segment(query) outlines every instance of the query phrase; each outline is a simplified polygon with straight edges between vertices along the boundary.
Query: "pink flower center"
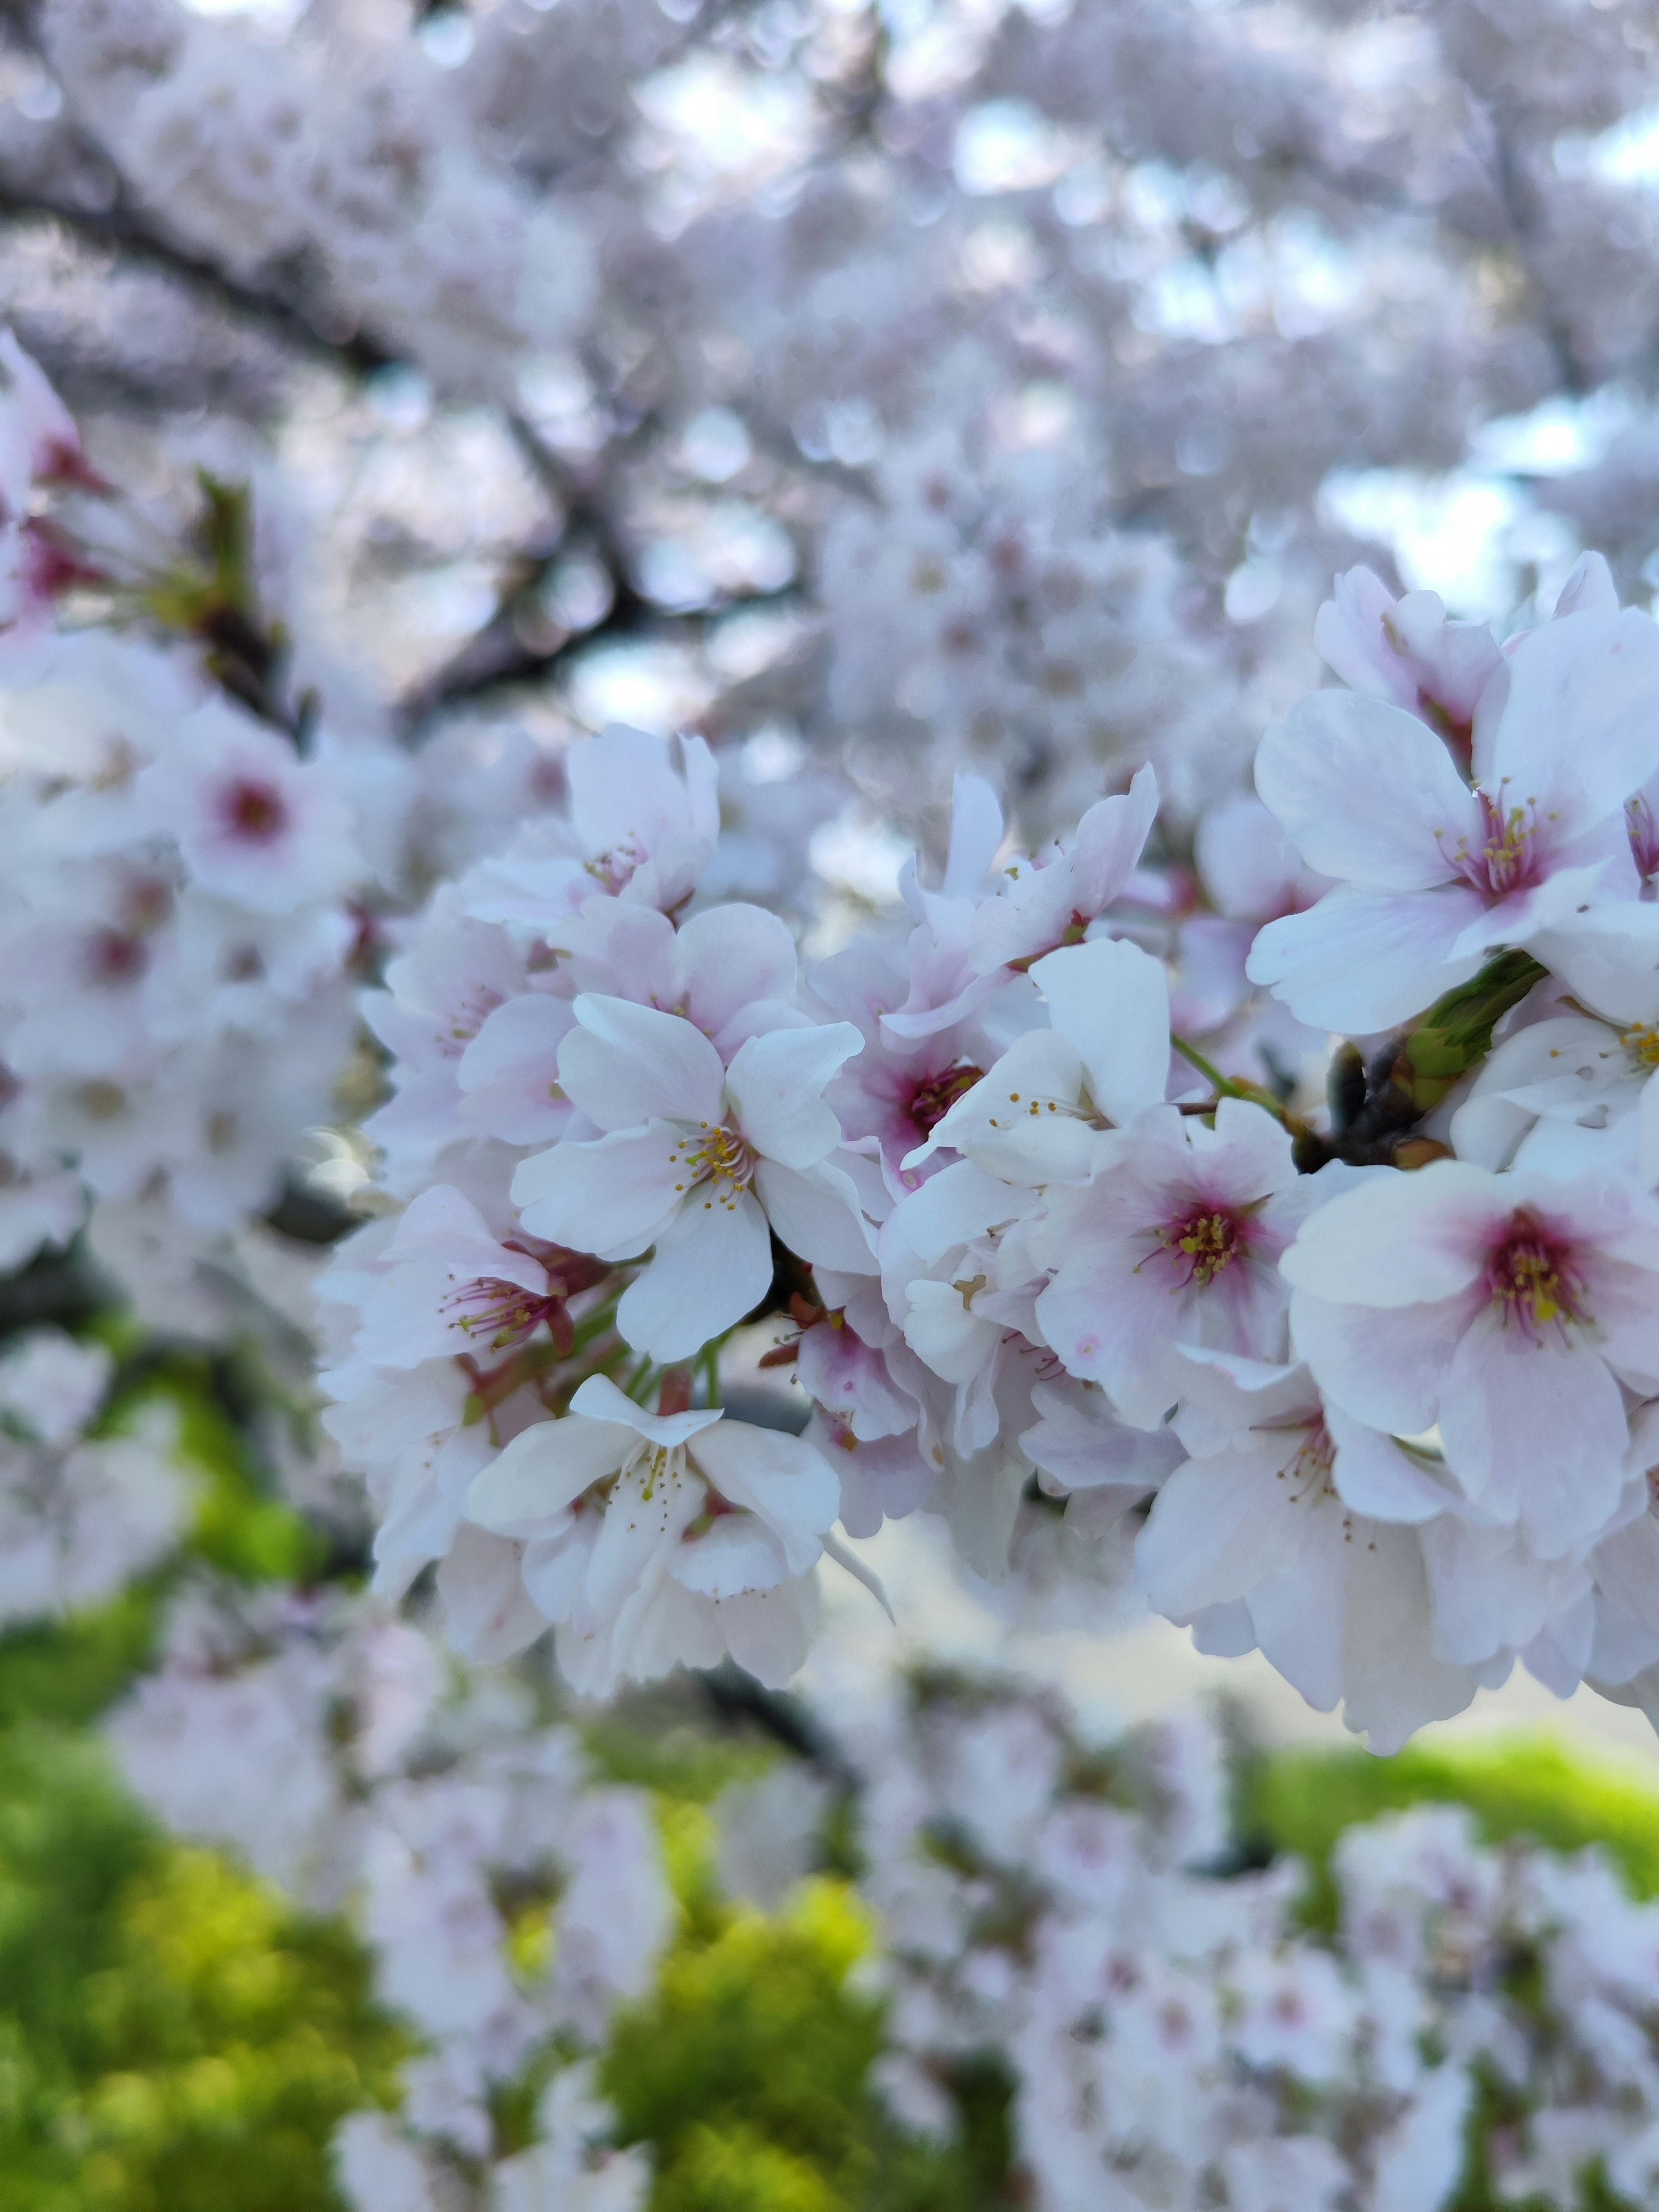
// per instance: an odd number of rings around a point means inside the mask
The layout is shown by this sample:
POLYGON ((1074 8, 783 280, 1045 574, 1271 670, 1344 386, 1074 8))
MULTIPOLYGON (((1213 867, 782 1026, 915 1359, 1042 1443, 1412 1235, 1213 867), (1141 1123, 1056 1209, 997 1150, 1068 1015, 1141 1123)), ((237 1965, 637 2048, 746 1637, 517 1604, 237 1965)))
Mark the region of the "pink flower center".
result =
POLYGON ((1575 1266, 1571 1245, 1548 1229, 1528 1208, 1516 1212, 1502 1242, 1493 1248, 1486 1267, 1485 1285, 1487 1297, 1500 1308, 1506 1328, 1512 1321, 1531 1340, 1538 1341, 1546 1329, 1553 1329, 1564 1340, 1569 1325, 1588 1322, 1582 1278, 1575 1266))
POLYGON ((672 1158, 680 1175, 674 1189, 681 1193, 706 1189, 702 1209, 710 1210, 718 1203, 728 1211, 736 1207, 753 1178, 757 1164, 756 1155, 740 1134, 727 1125, 701 1123, 696 1132, 688 1133, 675 1147, 672 1158))
POLYGON ((129 986, 141 979, 148 965, 148 950, 140 937, 115 929, 105 928, 94 932, 86 945, 85 963, 89 981, 96 988, 115 989, 129 986))
POLYGON ((281 791, 274 785, 253 777, 239 777, 228 785, 220 795, 220 814, 225 828, 236 839, 255 845, 270 845, 289 827, 289 811, 281 791))
POLYGON ((1177 1259, 1177 1288, 1206 1288, 1247 1249, 1243 1226, 1231 1209, 1201 1202, 1157 1232, 1161 1246, 1177 1259))
POLYGON ((605 893, 615 896, 625 889, 647 857, 645 848, 635 841, 629 840, 595 856, 585 863, 585 872, 593 878, 605 893))
POLYGON ((1506 809, 1479 789, 1474 794, 1481 811, 1480 843, 1474 848, 1462 837, 1448 858, 1457 874, 1490 902, 1496 902, 1540 882, 1546 872, 1545 841, 1534 800, 1506 809))
POLYGON ((498 1352, 525 1342, 544 1322, 553 1324, 562 1310, 563 1297, 538 1292, 502 1279, 482 1278, 465 1285, 447 1301, 447 1310, 456 1316, 456 1325, 469 1336, 490 1330, 489 1348, 498 1352))
POLYGON ((908 1110, 909 1118, 920 1133, 929 1135, 954 1104, 982 1078, 983 1070, 964 1063, 925 1079, 914 1091, 908 1110))
POLYGON ((1639 794, 1626 801, 1625 810, 1628 835, 1633 860, 1645 885, 1659 874, 1659 825, 1645 797, 1639 794))

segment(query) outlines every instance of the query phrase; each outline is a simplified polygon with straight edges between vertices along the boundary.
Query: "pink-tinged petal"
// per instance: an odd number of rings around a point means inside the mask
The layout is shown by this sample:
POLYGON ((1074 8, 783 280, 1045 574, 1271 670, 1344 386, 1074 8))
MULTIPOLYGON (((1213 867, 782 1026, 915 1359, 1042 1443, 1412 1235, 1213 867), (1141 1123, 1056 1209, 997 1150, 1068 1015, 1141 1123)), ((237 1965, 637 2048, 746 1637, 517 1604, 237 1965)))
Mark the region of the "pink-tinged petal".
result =
POLYGON ((863 1050, 863 1037, 851 1023, 778 1030, 748 1039, 738 1050, 725 1079, 737 1122, 748 1143, 759 1153, 797 1170, 819 1163, 841 1140, 840 1123, 822 1096, 825 1086, 844 1065, 863 1050))
POLYGON ((686 1358, 743 1318, 763 1297, 773 1278, 770 1241, 765 1216, 753 1195, 744 1191, 736 1203, 700 1200, 696 1193, 670 1227, 658 1237, 656 1255, 624 1294, 617 1310, 618 1328, 631 1346, 660 1363, 686 1358))
POLYGON ((1588 610, 1546 624, 1522 637, 1505 662, 1499 712, 1483 710, 1476 730, 1475 767, 1478 781, 1492 793, 1505 784, 1507 804, 1537 802, 1559 815, 1570 832, 1621 811, 1626 799, 1659 769, 1659 723, 1652 707, 1659 686, 1659 629, 1645 614, 1588 610))
POLYGON ((1587 1007, 1617 1022, 1651 1024, 1659 1020, 1659 904, 1632 901, 1592 906, 1589 912, 1575 915, 1534 940, 1534 954, 1587 1007))
POLYGON ((1452 947, 1454 958, 1475 954, 1485 958, 1498 947, 1522 947, 1573 921, 1585 907, 1598 900, 1622 897, 1627 890, 1620 877, 1628 877, 1628 895, 1633 898, 1638 888, 1622 823, 1607 825, 1617 845, 1604 859, 1580 866, 1558 868, 1540 884, 1501 900, 1467 925, 1452 947))
POLYGON ((1301 1547, 1304 1515, 1288 1498, 1291 1482, 1280 1473, 1298 1440, 1295 1435, 1251 1440, 1247 1447, 1188 1462, 1171 1474, 1158 1491, 1135 1548, 1135 1577, 1155 1610, 1176 1620, 1187 1620, 1204 1607, 1246 1596, 1260 1582, 1294 1563, 1301 1547))
POLYGON ((708 908, 688 920, 674 937, 674 965, 694 1018, 712 1036, 717 1036, 743 1008, 757 1000, 788 1000, 795 994, 798 956, 793 934, 779 916, 760 907, 733 902, 708 908))
POLYGON ((1018 1437, 1021 1450, 1051 1480, 1043 1486, 1051 1492, 1120 1488, 1125 1494, 1121 1511, 1134 1498, 1158 1486, 1182 1459, 1181 1444, 1169 1431, 1148 1432, 1127 1427, 1114 1419, 1102 1391, 1072 1384, 1038 1383, 1031 1391, 1031 1402, 1039 1421, 1018 1437))
POLYGON ((940 1150, 956 1150, 1000 1180, 1027 1184, 1085 1180, 1099 1159, 1101 1134, 1076 1116, 1084 1071, 1076 1048, 1065 1036, 1045 1028, 1023 1036, 935 1126, 928 1140, 905 1157, 906 1169, 916 1168, 940 1150))
POLYGON ((462 1524, 457 1530, 454 1542, 437 1568, 436 1587, 442 1607, 445 1634, 459 1652, 479 1665, 498 1665, 529 1646, 546 1628, 546 1621, 523 1587, 518 1547, 479 1528, 462 1524))
POLYGON ((836 1474, 824 1457, 803 1438, 730 1420, 707 1432, 694 1449, 693 1457, 715 1490, 724 1499, 759 1516, 782 1544, 791 1573, 805 1572, 819 1556, 823 1534, 834 1524, 841 1496, 836 1474))
POLYGON ((1659 1519, 1650 1510, 1599 1544, 1591 1554, 1590 1562, 1598 1587, 1650 1632, 1659 1636, 1659 1519))
POLYGON ((1445 991, 1473 977, 1483 963, 1483 953, 1455 959, 1451 949, 1466 927, 1485 913, 1484 903, 1474 890, 1459 884, 1418 894, 1381 892, 1340 887, 1308 910, 1269 922, 1256 936, 1246 968, 1251 981, 1267 987, 1303 1021, 1317 1028, 1367 1033, 1389 1029, 1422 1012, 1445 991))
POLYGON ((840 1424, 847 1425, 856 1441, 866 1443, 909 1433, 917 1426, 918 1401, 894 1381, 885 1356, 868 1345, 836 1316, 827 1323, 806 1328, 800 1338, 795 1372, 804 1391, 840 1424))
POLYGON ((1169 982, 1162 963, 1127 939, 1101 939, 1054 951, 1032 965, 1030 975, 1048 1000, 1052 1027, 1075 1047, 1086 1069, 1095 1104, 1115 1124, 1125 1127, 1144 1109, 1163 1101, 1167 1085, 1170 1060, 1169 982))
POLYGON ((1529 1645, 1562 1609, 1575 1604, 1589 1591, 1589 1571, 1577 1562, 1539 1560, 1513 1528, 1477 1526, 1447 1516, 1424 1528, 1421 1540, 1435 1611, 1436 1655, 1455 1664, 1482 1666, 1503 1652, 1529 1645))
POLYGON ((1314 1709, 1326 1712, 1336 1706, 1344 1688, 1348 1599, 1347 1559, 1355 1543, 1370 1540, 1363 1526, 1341 1511, 1310 1498, 1293 1511, 1302 1540, 1296 1560, 1257 1584, 1247 1596, 1259 1650, 1314 1709))
POLYGON ((589 1376, 572 1395, 570 1410, 586 1418, 629 1428, 640 1437, 657 1446, 671 1449, 684 1443, 724 1418, 720 1408, 698 1408, 672 1414, 652 1413, 635 1402, 608 1376, 599 1375, 589 1376))
POLYGON ((1534 1335, 1488 1307, 1465 1333, 1448 1370, 1439 1425, 1448 1462, 1468 1495, 1504 1521, 1516 1516, 1534 1548, 1544 1558, 1558 1558, 1609 1524, 1620 1502, 1628 1431, 1621 1392, 1596 1351, 1545 1328, 1534 1335))
POLYGON ((768 1688, 782 1689, 805 1662, 818 1620, 818 1602, 816 1583, 792 1580, 770 1591, 752 1593, 719 1601, 713 1607, 720 1633, 735 1663, 768 1688))
POLYGON ((1138 771, 1127 793, 1098 801, 1084 814, 1069 849, 1050 858, 1045 866, 1028 866, 1010 880, 1001 897, 985 900, 973 914, 969 936, 972 972, 984 978, 1012 961, 1030 958, 1061 945, 1080 924, 1086 925, 1119 895, 1136 866, 1157 812, 1158 794, 1155 774, 1149 765, 1138 771))
POLYGON ((460 1270, 471 1266, 529 1287, 543 1288, 545 1273, 530 1255, 505 1249, 473 1204, 453 1187, 436 1184, 418 1194, 398 1219, 383 1257, 389 1261, 434 1257, 460 1270))
POLYGON ((1322 1300, 1398 1309, 1455 1297, 1482 1275, 1493 1238, 1500 1237, 1518 1201, 1513 1185, 1487 1170, 1462 1162, 1438 1161, 1412 1175, 1395 1174, 1367 1181, 1312 1211, 1280 1262, 1281 1271, 1295 1287, 1322 1300))
POLYGON ((750 1514, 724 1516, 702 1536, 680 1543, 668 1559, 667 1572, 684 1588, 707 1598, 725 1599, 775 1588, 788 1573, 781 1546, 768 1528, 750 1514))
POLYGON ((598 1127, 608 1132, 629 1128, 653 1119, 709 1123, 721 1119, 725 1073, 717 1050, 695 1025, 683 1018, 617 999, 585 993, 573 1002, 577 1027, 566 1037, 559 1054, 559 1081, 566 1094, 598 1127))
POLYGON ((801 1174, 763 1159, 756 1170, 755 1189, 769 1220, 781 1242, 798 1256, 811 1264, 856 1273, 874 1274, 878 1269, 872 1245, 850 1176, 825 1163, 801 1174))
POLYGON ((880 1242, 884 1250, 890 1247, 915 1255, 930 1266, 953 1245, 967 1243, 1021 1216, 1030 1202, 1026 1194, 1014 1190, 965 1160, 945 1169, 902 1200, 884 1226, 880 1242))
POLYGON ((1328 1406, 1335 1405, 1372 1428, 1406 1437, 1420 1436, 1433 1425, 1439 1414, 1453 1350, 1481 1301, 1476 1290, 1457 1298, 1420 1306, 1390 1309, 1329 1303, 1296 1291, 1290 1310, 1291 1339, 1318 1382, 1328 1406))
POLYGON ((1102 1240, 1085 1245, 1036 1299, 1036 1317, 1044 1336, 1070 1375, 1103 1386, 1119 1417, 1138 1428, 1158 1428, 1178 1396, 1178 1380, 1172 1376, 1171 1345, 1176 1327, 1182 1317, 1178 1304, 1161 1280, 1136 1271, 1146 1253, 1140 1245, 1102 1240))
POLYGON ((469 1519, 500 1533, 523 1536, 580 1497, 592 1485, 616 1473, 640 1444, 633 1427, 606 1420, 574 1416, 536 1424, 512 1440, 474 1479, 467 1493, 465 1509, 469 1519))
POLYGON ((642 1454, 619 1476, 606 1502, 601 1526, 590 1558, 584 1595, 597 1614, 617 1610, 653 1571, 659 1572, 687 1528, 706 1508, 706 1492, 702 1480, 675 1455, 642 1454))
POLYGON ((1255 781, 1260 797, 1286 830, 1308 866, 1335 879, 1378 891, 1421 893, 1449 883, 1455 873, 1449 856, 1463 840, 1472 848, 1480 842, 1480 816, 1474 797, 1460 776, 1443 741, 1415 716, 1384 702, 1357 693, 1327 690, 1299 700, 1285 722, 1267 731, 1256 754, 1255 781))
POLYGON ((540 1142, 557 1135, 572 1112, 558 1081, 558 1053, 574 1018, 568 1003, 537 992, 509 999, 492 1012, 463 1054, 456 1070, 456 1080, 466 1103, 463 1110, 469 1125, 514 1145, 540 1142))
POLYGON ((1350 1730, 1366 1733, 1370 1751, 1384 1757, 1398 1750, 1419 1728, 1463 1711, 1472 1701, 1477 1683, 1467 1670, 1443 1663, 1433 1656, 1433 1619, 1419 1539, 1414 1531, 1373 1522, 1364 1543, 1352 1546, 1346 1634, 1345 1721, 1350 1730))
POLYGON ((1333 1480, 1343 1503, 1368 1517, 1395 1523, 1419 1525, 1455 1509, 1462 1502, 1460 1495, 1388 1435, 1358 1422, 1334 1406, 1326 1408, 1326 1425, 1335 1449, 1333 1480))
POLYGON ((941 894, 948 899, 971 899, 977 896, 1001 844, 1004 825, 1001 806, 992 787, 980 777, 959 774, 954 778, 950 842, 941 894))
POLYGON ((682 1205, 684 1174, 675 1130, 659 1121, 639 1128, 629 1127, 586 1143, 565 1142, 521 1162, 514 1172, 511 1194, 529 1234, 607 1259, 635 1257, 659 1238, 682 1205))

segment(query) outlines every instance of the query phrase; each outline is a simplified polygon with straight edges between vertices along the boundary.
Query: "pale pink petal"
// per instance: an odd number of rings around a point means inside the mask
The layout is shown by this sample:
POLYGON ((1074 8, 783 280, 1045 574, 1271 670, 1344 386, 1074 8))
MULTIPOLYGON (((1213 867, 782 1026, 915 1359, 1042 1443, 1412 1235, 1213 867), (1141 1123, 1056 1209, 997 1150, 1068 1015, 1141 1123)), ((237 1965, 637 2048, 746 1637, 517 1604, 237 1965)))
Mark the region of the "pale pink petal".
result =
POLYGON ((783 1545, 791 1573, 803 1573, 818 1558, 823 1534, 832 1526, 839 1509, 839 1485, 830 1462, 804 1438, 728 1420, 703 1434, 692 1455, 709 1482, 725 1500, 759 1516, 783 1545))
POLYGON ((1452 1354, 1480 1300, 1477 1291, 1450 1300, 1395 1309, 1328 1303, 1297 1291, 1290 1303, 1291 1333, 1297 1352, 1311 1370, 1328 1405, 1335 1405, 1374 1429, 1404 1437, 1420 1436, 1432 1426, 1439 1414, 1452 1354))
POLYGON ((1437 1161, 1413 1175, 1393 1172, 1370 1178, 1313 1210, 1280 1261, 1281 1271, 1296 1288, 1320 1299, 1398 1309, 1455 1297, 1482 1274, 1492 1241, 1502 1234, 1517 1201, 1514 1188, 1486 1170, 1456 1161, 1437 1161))
POLYGON ((771 1248, 765 1215, 753 1195, 744 1191, 736 1203, 699 1200, 695 1193, 672 1225, 659 1234, 655 1257, 624 1294, 617 1312, 618 1327, 629 1344, 659 1363, 687 1358, 744 1317, 765 1295, 772 1279, 771 1248))
POLYGON ((810 1263, 849 1273, 874 1274, 878 1268, 871 1241, 850 1176, 825 1162, 802 1174, 763 1159, 756 1169, 755 1189, 770 1224, 787 1248, 810 1263))
POLYGON ((668 1560, 667 1572, 684 1587, 705 1597, 724 1599, 775 1588, 789 1572, 778 1540, 752 1515, 738 1514, 722 1517, 701 1537, 680 1542, 668 1560))
POLYGON ((1301 1020, 1318 1028, 1367 1034, 1392 1027, 1424 1011, 1444 992, 1473 977, 1483 963, 1483 953, 1455 959, 1450 950, 1468 924, 1485 914, 1484 902, 1474 890, 1460 884, 1419 894, 1377 892, 1340 886, 1309 910, 1270 921, 1257 935, 1246 967, 1250 981, 1270 988, 1301 1020))
POLYGON ((1308 866, 1334 878, 1375 890, 1420 893, 1449 883, 1455 872, 1449 856, 1462 841, 1474 848, 1482 841, 1478 802, 1456 771, 1444 743, 1412 713, 1362 694, 1326 689, 1303 697, 1283 723, 1267 730, 1257 751, 1255 781, 1261 799, 1285 828, 1308 866))
POLYGON ((1593 1346, 1564 1340, 1547 1328, 1534 1336, 1488 1307, 1465 1333, 1448 1370, 1439 1423, 1448 1462, 1469 1495, 1505 1519, 1516 1516, 1533 1546, 1543 1557, 1556 1558, 1609 1522, 1620 1502, 1628 1431, 1620 1390, 1593 1346))
POLYGON ((521 1162, 514 1173, 511 1193, 528 1232, 576 1250, 617 1259, 635 1256, 661 1235, 682 1204, 684 1171, 674 1129, 658 1121, 641 1128, 626 1127, 592 1142, 561 1144, 521 1162))
POLYGON ((1346 1636, 1345 1723, 1351 1730, 1367 1733, 1369 1749, 1380 1755, 1390 1755, 1424 1724, 1462 1711, 1471 1703, 1477 1684, 1472 1674, 1436 1659, 1432 1645, 1432 1614, 1419 1540, 1415 1531, 1373 1523, 1364 1546, 1352 1547, 1346 1636))
POLYGON ((852 1023, 840 1023, 774 1031, 748 1039, 737 1052, 725 1080, 739 1128, 755 1151, 790 1168, 802 1170, 820 1162, 841 1140, 841 1128, 833 1109, 823 1099, 823 1088, 847 1062, 863 1050, 864 1040, 852 1023))
POLYGON ((1033 965, 1030 975, 1048 1000, 1051 1024, 1077 1049, 1087 1071, 1094 1103, 1115 1124, 1127 1126, 1141 1110, 1164 1099, 1170 1064, 1168 980, 1162 963, 1128 940, 1102 939, 1054 951, 1033 965))
POLYGON ((611 1421, 573 1416, 560 1420, 538 1422, 512 1440, 472 1480, 465 1507, 469 1519, 501 1533, 523 1535, 572 1503, 593 1484, 616 1473, 640 1443, 633 1429, 611 1421))
POLYGON ((1135 1577, 1155 1610, 1177 1621, 1188 1620, 1205 1607, 1243 1598, 1264 1579, 1294 1562, 1303 1540, 1301 1520, 1285 1496, 1289 1482, 1279 1479, 1285 1461, 1293 1454, 1296 1439, 1252 1440, 1249 1449, 1226 1451, 1178 1468, 1159 1488, 1135 1547, 1135 1577))
POLYGON ((559 1081, 567 1096, 605 1132, 628 1128, 655 1118, 698 1124, 721 1119, 725 1073, 716 1048, 693 1024, 676 1015, 599 994, 583 994, 573 1004, 578 1026, 565 1039, 559 1054, 559 1081))
POLYGON ((1357 1421, 1334 1406, 1327 1408, 1326 1424, 1335 1449, 1334 1481, 1344 1503, 1367 1517, 1415 1526, 1444 1514, 1461 1502, 1456 1492, 1400 1446, 1393 1437, 1357 1421))
POLYGON ((1624 801, 1659 769, 1659 722, 1652 706, 1659 684, 1659 629, 1649 617, 1632 609, 1618 614, 1590 609, 1545 624, 1524 636, 1505 661, 1501 711, 1490 715, 1485 706, 1476 731, 1475 769, 1481 785, 1495 793, 1502 783, 1509 805, 1536 801, 1573 831, 1622 810, 1624 801))

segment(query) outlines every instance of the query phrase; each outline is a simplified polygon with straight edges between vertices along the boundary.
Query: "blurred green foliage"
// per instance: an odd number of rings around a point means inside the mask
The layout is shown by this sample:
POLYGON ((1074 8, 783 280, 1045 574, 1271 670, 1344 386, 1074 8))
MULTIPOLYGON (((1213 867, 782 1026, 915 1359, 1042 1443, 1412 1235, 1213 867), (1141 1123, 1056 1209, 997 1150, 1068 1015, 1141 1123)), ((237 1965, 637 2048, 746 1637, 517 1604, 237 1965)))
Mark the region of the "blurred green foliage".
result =
MULTIPOLYGON (((393 2100, 408 2040, 373 2004, 368 1959, 343 1926, 307 1917, 222 1857, 159 1837, 121 1792, 94 1728, 150 1651, 175 1568, 88 1614, 0 1635, 0 2212, 338 2212, 327 2160, 332 2128, 348 2109, 393 2100)), ((651 1997, 621 2017, 600 2069, 625 2139, 650 2144, 657 2177, 652 2212, 1012 2212, 1010 2083, 994 2062, 966 2063, 942 2083, 960 2124, 953 2145, 927 2145, 897 2128, 871 2086, 883 2012, 865 1972, 874 1936, 865 1906, 838 1871, 813 1877, 770 1915, 724 1899, 714 1874, 713 1798, 780 1755, 760 1736, 672 1690, 640 1695, 588 1724, 587 1747, 603 1772, 653 1790, 681 1923, 651 1997)), ((1240 1768, 1239 1827, 1253 1856, 1293 1850, 1310 1863, 1307 1917, 1331 1925, 1330 1854, 1345 1827, 1418 1802, 1462 1802, 1488 1839, 1528 1834, 1559 1850, 1601 1844, 1641 1895, 1659 1894, 1659 1786, 1637 1768, 1530 1737, 1408 1749, 1395 1759, 1302 1749, 1246 1759, 1240 1768)), ((123 1367, 107 1425, 121 1428, 159 1401, 170 1409, 198 1496, 187 1553, 243 1579, 301 1578, 319 1565, 318 1539, 271 1492, 247 1440, 244 1377, 189 1352, 111 1343, 123 1367)), ((528 2136, 540 2070, 497 2101, 503 2149, 528 2136)), ((1489 2212, 1494 2200, 1477 2161, 1466 2179, 1457 2212, 1489 2212)), ((1582 2212, 1610 2212, 1605 2192, 1582 2212)))
POLYGON ((391 2100, 408 2039, 372 2005, 368 1960, 343 1926, 296 1914, 276 1893, 213 1855, 158 1838, 124 1796, 95 1741, 21 1723, 0 1732, 0 2202, 8 2212, 314 2212, 331 2204, 326 2146, 338 2118, 364 2102, 391 2100))
POLYGON ((1260 1852, 1292 1852, 1308 1860, 1311 1877, 1304 1913, 1314 1927, 1334 1927, 1337 1905, 1328 1872, 1332 1850, 1345 1828, 1419 1803, 1450 1802, 1468 1808, 1482 1840, 1491 1843, 1526 1836, 1562 1852, 1598 1844, 1619 1864, 1633 1893, 1642 1898, 1659 1894, 1659 1778, 1632 1760, 1570 1748, 1553 1736, 1503 1735, 1449 1747, 1413 1744, 1391 1759, 1377 1759, 1361 1750, 1289 1749, 1245 1762, 1238 1814, 1243 1836, 1260 1852))

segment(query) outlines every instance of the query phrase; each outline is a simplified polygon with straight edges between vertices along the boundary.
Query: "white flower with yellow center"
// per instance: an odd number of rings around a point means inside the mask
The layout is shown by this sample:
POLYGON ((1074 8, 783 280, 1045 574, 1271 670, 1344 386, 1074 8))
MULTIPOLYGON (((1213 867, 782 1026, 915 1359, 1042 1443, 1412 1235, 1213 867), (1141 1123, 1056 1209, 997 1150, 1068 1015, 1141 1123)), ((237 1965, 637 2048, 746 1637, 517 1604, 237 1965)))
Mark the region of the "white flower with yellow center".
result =
POLYGON ((559 1082, 567 1097, 606 1134, 592 1141, 562 1143, 520 1164, 512 1193, 529 1233, 611 1261, 632 1260, 654 1247, 654 1255, 621 1300, 617 1323, 628 1342, 659 1362, 685 1358, 740 1320, 763 1297, 773 1277, 769 1227, 802 1259, 860 1273, 875 1267, 851 1180, 829 1161, 842 1134, 823 1089, 863 1042, 852 1024, 781 1029, 748 1039, 725 1068, 714 1045, 690 1020, 618 999, 585 994, 574 1001, 575 1024, 559 1050, 559 1082))

